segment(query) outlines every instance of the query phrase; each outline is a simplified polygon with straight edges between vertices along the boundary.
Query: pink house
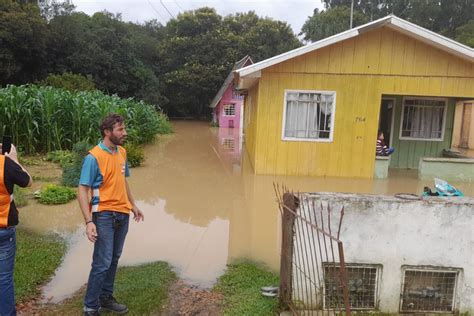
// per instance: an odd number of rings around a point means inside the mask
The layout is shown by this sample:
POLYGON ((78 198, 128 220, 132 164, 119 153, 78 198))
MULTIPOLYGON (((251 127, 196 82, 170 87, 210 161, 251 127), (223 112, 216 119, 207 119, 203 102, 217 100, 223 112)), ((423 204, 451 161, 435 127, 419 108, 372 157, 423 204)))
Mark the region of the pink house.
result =
POLYGON ((234 64, 234 67, 225 80, 223 84, 209 106, 213 109, 212 118, 212 122, 223 128, 241 128, 241 116, 243 104, 243 96, 239 95, 234 88, 233 81, 233 71, 254 63, 249 56, 245 56, 244 58, 234 64))

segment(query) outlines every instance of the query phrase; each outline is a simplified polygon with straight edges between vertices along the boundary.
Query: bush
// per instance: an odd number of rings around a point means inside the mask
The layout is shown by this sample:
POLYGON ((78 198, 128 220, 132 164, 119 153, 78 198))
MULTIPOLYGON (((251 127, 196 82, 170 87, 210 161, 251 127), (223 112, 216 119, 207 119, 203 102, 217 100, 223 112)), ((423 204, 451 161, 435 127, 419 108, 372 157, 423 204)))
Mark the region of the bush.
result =
POLYGON ((84 76, 79 74, 75 74, 68 72, 61 74, 50 74, 43 80, 39 82, 39 85, 44 86, 50 86, 67 90, 72 91, 89 91, 96 90, 95 84, 90 76, 84 76))
POLYGON ((53 151, 48 153, 46 159, 46 160, 61 164, 62 169, 63 168, 68 165, 71 165, 74 161, 74 153, 68 150, 56 150, 58 151, 53 151))
POLYGON ((64 204, 76 198, 76 193, 73 189, 55 184, 51 184, 46 186, 46 188, 40 192, 39 197, 39 202, 43 204, 64 204))
POLYGON ((144 159, 144 154, 143 149, 136 144, 132 143, 127 143, 124 147, 127 151, 127 159, 128 163, 131 168, 140 166, 144 159))
POLYGON ((62 179, 62 184, 69 187, 77 187, 79 183, 83 159, 88 155, 89 151, 92 146, 85 142, 78 142, 73 146, 71 163, 62 166, 63 170, 62 179))

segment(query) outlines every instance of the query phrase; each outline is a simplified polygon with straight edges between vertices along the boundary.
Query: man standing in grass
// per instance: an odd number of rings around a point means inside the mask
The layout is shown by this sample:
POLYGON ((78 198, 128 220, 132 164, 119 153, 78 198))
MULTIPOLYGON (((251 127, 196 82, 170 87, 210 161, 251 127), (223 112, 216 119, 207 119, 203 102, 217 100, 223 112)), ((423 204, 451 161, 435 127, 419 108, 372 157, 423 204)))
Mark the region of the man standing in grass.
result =
MULTIPOLYGON (((10 152, 0 155, 0 315, 5 316, 16 315, 14 292, 13 274, 16 250, 16 231, 15 227, 18 223, 18 212, 15 205, 13 195, 14 185, 18 185, 21 187, 31 186, 32 180, 27 171, 19 164, 15 147, 12 144, 10 152)), ((0 154, 2 147, 0 143, 0 154)))
POLYGON ((144 215, 136 206, 126 179, 129 175, 126 151, 122 146, 127 136, 123 118, 116 114, 112 114, 103 119, 100 129, 103 139, 100 143, 91 150, 84 160, 79 184, 78 199, 85 221, 87 237, 94 245, 93 259, 84 302, 84 315, 100 315, 99 310, 111 311, 121 314, 127 313, 128 309, 125 305, 118 303, 113 296, 114 281, 118 263, 123 247, 129 224, 129 216, 130 210, 134 215, 134 219, 138 222, 144 219, 144 215), (91 198, 88 197, 91 191, 91 198))

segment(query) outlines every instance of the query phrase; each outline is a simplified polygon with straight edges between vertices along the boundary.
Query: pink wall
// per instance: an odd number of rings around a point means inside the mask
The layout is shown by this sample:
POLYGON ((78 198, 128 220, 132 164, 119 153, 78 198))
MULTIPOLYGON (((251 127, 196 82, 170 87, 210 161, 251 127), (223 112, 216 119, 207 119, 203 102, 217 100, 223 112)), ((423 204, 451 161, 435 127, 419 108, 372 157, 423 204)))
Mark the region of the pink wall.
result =
POLYGON ((218 123, 219 123, 219 127, 230 128, 231 126, 231 120, 233 123, 233 128, 240 128, 240 117, 241 105, 243 101, 243 96, 236 94, 232 94, 233 90, 233 86, 229 85, 224 94, 220 102, 216 107, 216 111, 218 123), (224 109, 224 104, 231 104, 235 104, 235 116, 225 116, 224 109))

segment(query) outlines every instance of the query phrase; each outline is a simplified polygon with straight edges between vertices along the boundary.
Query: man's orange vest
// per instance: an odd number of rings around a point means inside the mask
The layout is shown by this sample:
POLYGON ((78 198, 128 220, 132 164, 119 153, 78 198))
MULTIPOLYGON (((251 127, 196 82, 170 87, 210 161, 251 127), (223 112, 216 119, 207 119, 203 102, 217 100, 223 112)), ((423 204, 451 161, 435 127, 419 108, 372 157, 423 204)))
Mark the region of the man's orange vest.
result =
POLYGON ((96 145, 90 152, 97 161, 99 170, 103 178, 102 184, 96 189, 92 188, 93 191, 92 196, 99 199, 99 203, 96 205, 91 205, 92 212, 103 211, 115 211, 129 214, 132 207, 127 195, 125 174, 126 156, 126 151, 122 146, 117 146, 118 152, 112 154, 96 145))
POLYGON ((8 191, 5 184, 4 180, 5 162, 5 156, 1 155, 0 156, 0 228, 9 226, 8 225, 8 217, 10 209, 10 205, 12 200, 12 196, 8 191))

